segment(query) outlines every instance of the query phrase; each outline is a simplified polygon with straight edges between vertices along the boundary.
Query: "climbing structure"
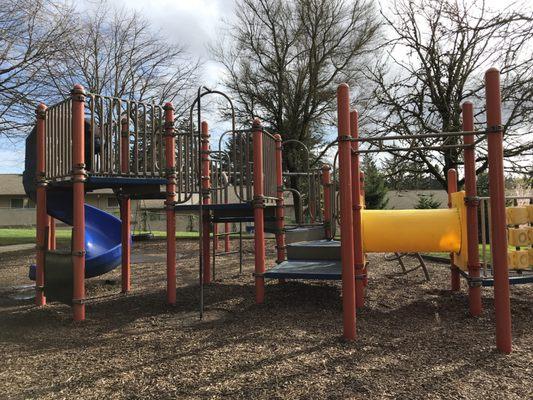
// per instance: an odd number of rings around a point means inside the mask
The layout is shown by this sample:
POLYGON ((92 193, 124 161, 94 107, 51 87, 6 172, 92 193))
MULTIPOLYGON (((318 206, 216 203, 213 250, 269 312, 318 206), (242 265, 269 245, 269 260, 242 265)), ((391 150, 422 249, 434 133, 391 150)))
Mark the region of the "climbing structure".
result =
MULTIPOLYGON (((47 109, 43 104, 38 107, 36 128, 28 139, 25 178, 27 192, 37 199, 37 262, 33 273, 36 281, 36 304, 43 306, 47 296, 70 300, 76 321, 85 319, 85 278, 105 273, 120 264, 122 272, 122 292, 130 291, 131 199, 164 199, 167 224, 166 299, 169 304, 176 304, 176 213, 194 213, 198 215, 200 236, 199 261, 200 314, 203 314, 203 286, 210 283, 214 273, 219 224, 224 227, 225 248, 229 252, 229 224, 254 223, 254 275, 256 303, 265 302, 265 279, 336 279, 342 281, 343 335, 348 341, 356 338, 356 307, 363 307, 368 278, 366 254, 374 252, 408 253, 445 252, 452 254, 451 271, 451 290, 459 290, 461 275, 467 280, 470 312, 474 317, 481 314, 481 286, 494 286, 497 347, 504 352, 511 352, 511 334, 507 233, 513 246, 529 246, 533 241, 531 235, 532 210, 510 210, 506 221, 503 169, 501 106, 498 70, 492 69, 486 72, 487 129, 474 131, 472 103, 463 104, 463 129, 459 132, 424 133, 408 136, 360 137, 357 111, 350 111, 349 87, 343 83, 338 89, 338 138, 325 148, 339 147, 331 166, 324 162, 321 155, 313 156, 301 142, 290 140, 284 142, 280 134, 268 132, 256 118, 250 126, 237 129, 233 104, 225 93, 200 88, 190 108, 189 129, 177 128, 172 103, 162 106, 86 93, 81 86, 75 86, 68 99, 47 109), (465 172, 465 192, 458 192, 456 170, 448 171, 450 208, 437 210, 364 210, 363 176, 360 170, 360 154, 384 151, 441 150, 447 148, 464 150, 465 172), (475 146, 485 138, 488 142, 490 189, 490 222, 491 276, 482 276, 478 250, 478 198, 476 193, 475 146), (208 122, 202 120, 202 101, 205 96, 221 96, 227 101, 232 127, 220 136, 217 147, 211 143, 208 122), (85 192, 103 188, 112 188, 120 199, 121 213, 120 220, 84 204, 85 192), (72 246, 69 252, 56 251, 53 238, 53 217, 73 225, 72 246), (265 232, 275 233, 278 263, 267 271, 265 263, 265 232), (300 148, 300 164, 290 172, 284 172, 283 152, 300 148), (418 138, 451 137, 459 144, 419 148, 418 138), (289 223, 283 201, 287 192, 293 195, 295 210, 294 220, 289 223), (394 140, 412 140, 408 148, 394 147, 394 140), (359 149, 361 143, 377 144, 376 148, 359 149)), ((511 254, 511 266, 525 266, 525 251, 519 250, 511 254)), ((532 275, 520 270, 510 283, 530 283, 532 275)))

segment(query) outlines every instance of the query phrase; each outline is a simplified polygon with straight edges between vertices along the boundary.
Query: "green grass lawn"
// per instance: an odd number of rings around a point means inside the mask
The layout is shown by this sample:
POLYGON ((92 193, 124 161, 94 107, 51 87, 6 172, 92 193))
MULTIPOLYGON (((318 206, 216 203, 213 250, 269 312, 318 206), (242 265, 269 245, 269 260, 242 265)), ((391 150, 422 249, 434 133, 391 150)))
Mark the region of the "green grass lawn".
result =
MULTIPOLYGON (((22 244, 35 243, 35 228, 2 228, 0 231, 0 246, 22 244)), ((67 228, 61 228, 56 230, 56 234, 57 242, 66 244, 70 242, 71 234, 71 229, 67 228)), ((175 233, 177 239, 181 239, 198 238, 199 236, 198 232, 191 232, 179 231, 175 233)), ((166 238, 166 231, 152 231, 152 233, 156 239, 162 239, 166 238)), ((250 234, 243 234, 243 237, 250 237, 250 234)), ((239 236, 237 235, 231 235, 231 237, 236 238, 239 236)), ((219 238, 223 241, 223 236, 219 238)))

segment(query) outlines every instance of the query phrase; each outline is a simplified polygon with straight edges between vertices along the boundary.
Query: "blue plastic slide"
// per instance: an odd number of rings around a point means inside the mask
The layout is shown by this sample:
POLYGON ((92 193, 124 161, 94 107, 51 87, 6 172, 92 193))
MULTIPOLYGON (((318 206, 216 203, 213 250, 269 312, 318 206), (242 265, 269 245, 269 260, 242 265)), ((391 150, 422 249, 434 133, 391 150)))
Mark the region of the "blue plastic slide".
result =
MULTIPOLYGON (((121 221, 114 216, 85 203, 85 242, 86 256, 85 277, 89 278, 101 275, 117 267, 121 262, 121 221)), ((48 214, 61 221, 72 226, 72 191, 68 190, 62 191, 51 191, 47 193, 47 210, 48 214)), ((31 265, 29 273, 30 279, 35 280, 35 265, 31 265)))

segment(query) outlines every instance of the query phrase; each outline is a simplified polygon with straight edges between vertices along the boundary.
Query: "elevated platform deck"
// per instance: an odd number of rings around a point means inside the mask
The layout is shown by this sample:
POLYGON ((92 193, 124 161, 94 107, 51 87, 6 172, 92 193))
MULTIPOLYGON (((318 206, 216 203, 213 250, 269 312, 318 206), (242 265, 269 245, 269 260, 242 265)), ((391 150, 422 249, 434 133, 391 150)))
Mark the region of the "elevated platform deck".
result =
MULTIPOLYGON (((92 175, 88 175, 85 184, 85 190, 90 191, 101 189, 111 189, 116 190, 120 189, 124 192, 130 194, 132 198, 143 198, 164 199, 165 195, 163 187, 167 182, 166 178, 156 177, 115 177, 92 175)), ((72 179, 64 179, 66 180, 52 181, 49 185, 50 188, 64 189, 72 186, 72 179)))
POLYGON ((333 260, 329 261, 321 260, 292 260, 290 261, 285 261, 279 264, 265 272, 264 277, 267 279, 292 279, 315 280, 342 280, 342 269, 341 262, 333 260))

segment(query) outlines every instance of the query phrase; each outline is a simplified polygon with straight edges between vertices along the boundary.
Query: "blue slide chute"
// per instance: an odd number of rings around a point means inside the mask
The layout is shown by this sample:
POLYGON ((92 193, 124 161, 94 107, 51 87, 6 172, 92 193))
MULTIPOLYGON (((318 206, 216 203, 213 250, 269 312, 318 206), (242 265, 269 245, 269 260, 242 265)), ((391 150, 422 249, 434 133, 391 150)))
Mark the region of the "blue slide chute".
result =
MULTIPOLYGON (((95 277, 106 273, 117 267, 121 262, 121 221, 114 216, 88 204, 85 204, 85 243, 86 255, 85 278, 95 277)), ((72 192, 69 190, 59 190, 47 192, 47 211, 49 215, 69 225, 73 225, 72 218, 72 192)), ((31 265, 29 273, 30 279, 35 280, 35 265, 31 265)))

